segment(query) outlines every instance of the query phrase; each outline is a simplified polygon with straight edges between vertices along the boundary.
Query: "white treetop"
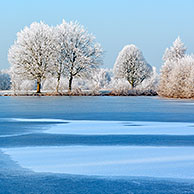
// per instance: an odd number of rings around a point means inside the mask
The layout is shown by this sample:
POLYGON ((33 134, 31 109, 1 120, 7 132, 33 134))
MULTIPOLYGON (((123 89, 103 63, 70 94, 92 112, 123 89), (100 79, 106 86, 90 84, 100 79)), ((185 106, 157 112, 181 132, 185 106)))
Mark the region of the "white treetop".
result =
POLYGON ((89 77, 94 70, 102 64, 101 57, 103 52, 101 47, 100 44, 96 43, 95 41, 95 37, 87 32, 87 30, 82 26, 76 22, 72 22, 68 23, 64 21, 63 20, 62 24, 56 27, 58 40, 58 57, 57 67, 58 75, 60 74, 64 74, 64 76, 68 78, 69 82, 69 89, 71 92, 73 78, 78 77, 89 77))
POLYGON ((114 73, 117 78, 123 78, 127 80, 130 84, 132 88, 136 87, 139 84, 145 79, 149 77, 152 71, 152 69, 150 65, 148 65, 148 64, 144 58, 142 52, 134 45, 126 45, 119 54, 116 60, 114 67, 114 73))
POLYGON ((34 22, 29 27, 25 27, 21 32, 17 33, 17 39, 9 50, 8 59, 13 68, 14 74, 19 76, 21 79, 34 80, 37 82, 37 92, 40 92, 40 85, 42 81, 50 71, 51 64, 54 63, 54 54, 55 56, 54 49, 52 28, 45 24, 41 22, 40 23, 34 22))
POLYGON ((179 36, 178 36, 176 40, 173 42, 173 46, 169 48, 167 48, 164 54, 163 58, 164 62, 169 61, 167 60, 172 61, 176 61, 184 57, 185 56, 186 48, 184 45, 184 44, 181 40, 179 36))

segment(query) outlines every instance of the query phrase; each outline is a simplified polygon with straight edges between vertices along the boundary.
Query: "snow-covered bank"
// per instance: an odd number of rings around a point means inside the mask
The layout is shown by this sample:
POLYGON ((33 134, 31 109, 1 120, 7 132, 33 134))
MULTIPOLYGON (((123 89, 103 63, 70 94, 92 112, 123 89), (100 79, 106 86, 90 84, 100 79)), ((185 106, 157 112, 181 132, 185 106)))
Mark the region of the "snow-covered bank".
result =
POLYGON ((12 159, 18 162, 22 167, 30 169, 36 172, 44 172, 63 173, 74 174, 89 175, 112 176, 143 176, 154 177, 177 178, 194 178, 194 147, 186 147, 188 148, 180 147, 151 147, 119 146, 64 146, 60 147, 37 147, 13 148, 3 149, 4 153, 10 155, 12 159))

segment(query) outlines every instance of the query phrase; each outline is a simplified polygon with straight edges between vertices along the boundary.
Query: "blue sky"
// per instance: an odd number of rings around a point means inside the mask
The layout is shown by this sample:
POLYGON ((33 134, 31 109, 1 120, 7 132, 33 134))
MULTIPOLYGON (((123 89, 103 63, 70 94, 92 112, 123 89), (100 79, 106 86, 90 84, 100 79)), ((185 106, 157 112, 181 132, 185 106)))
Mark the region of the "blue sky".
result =
POLYGON ((97 40, 102 46, 105 52, 104 57, 104 67, 112 68, 119 51, 127 44, 134 44, 142 50, 145 58, 151 65, 156 66, 158 71, 162 64, 162 56, 165 48, 170 46, 179 34, 188 49, 188 53, 194 53, 194 0, 91 0, 27 0, 2 0, 0 3, 1 10, 0 15, 1 24, 0 37, 0 69, 8 68, 9 64, 7 60, 7 53, 9 48, 13 43, 16 38, 16 33, 34 21, 42 21, 51 25, 55 25, 61 23, 63 18, 68 21, 75 20, 84 25, 88 30, 96 36, 97 40))

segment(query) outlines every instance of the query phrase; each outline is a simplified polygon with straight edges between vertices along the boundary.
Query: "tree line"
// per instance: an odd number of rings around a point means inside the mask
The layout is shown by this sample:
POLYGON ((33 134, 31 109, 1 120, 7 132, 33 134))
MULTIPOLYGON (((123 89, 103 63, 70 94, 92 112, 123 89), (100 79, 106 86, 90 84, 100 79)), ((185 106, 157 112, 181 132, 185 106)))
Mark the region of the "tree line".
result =
POLYGON ((11 65, 9 73, 11 77, 11 85, 12 89, 21 87, 25 84, 28 88, 32 88, 36 84, 37 93, 41 92, 41 83, 44 89, 51 89, 58 92, 66 88, 71 93, 73 82, 78 88, 91 89, 106 89, 115 91, 121 94, 130 90, 148 90, 157 92, 159 95, 167 97, 179 97, 181 98, 194 97, 194 57, 191 55, 186 55, 186 49, 179 36, 175 41, 171 47, 166 49, 163 58, 163 64, 160 75, 157 74, 155 68, 150 65, 145 59, 142 52, 133 44, 125 46, 119 53, 112 70, 100 68, 103 63, 103 50, 99 43, 96 42, 96 38, 86 30, 83 26, 76 22, 67 22, 63 20, 61 24, 54 27, 41 22, 40 23, 34 22, 29 27, 25 27, 22 31, 17 33, 17 39, 8 51, 8 59, 11 65))
POLYGON ((69 91, 73 90, 72 89, 72 82, 75 77, 87 77, 91 75, 91 72, 95 71, 102 63, 102 59, 101 59, 103 51, 99 43, 95 42, 95 37, 91 34, 89 34, 85 28, 81 25, 76 22, 68 22, 63 21, 62 24, 55 27, 51 27, 46 24, 42 22, 39 23, 35 22, 30 25, 30 27, 25 27, 22 31, 17 34, 17 39, 10 49, 9 48, 8 59, 11 65, 13 81, 16 79, 20 79, 35 80, 37 85, 37 93, 39 93, 41 88, 41 84, 43 80, 50 76, 54 76, 57 80, 57 84, 56 91, 57 93, 62 75, 68 78, 69 91))

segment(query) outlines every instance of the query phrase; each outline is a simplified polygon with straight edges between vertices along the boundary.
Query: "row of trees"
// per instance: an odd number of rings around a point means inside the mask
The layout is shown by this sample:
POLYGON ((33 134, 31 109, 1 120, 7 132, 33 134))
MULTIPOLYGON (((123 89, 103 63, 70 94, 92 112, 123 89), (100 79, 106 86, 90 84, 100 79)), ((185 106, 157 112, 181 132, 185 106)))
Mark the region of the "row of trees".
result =
POLYGON ((102 63, 102 59, 101 59, 103 51, 100 44, 96 43, 94 36, 88 33, 86 29, 82 26, 75 22, 68 23, 63 20, 62 24, 55 27, 51 27, 46 24, 42 22, 38 23, 32 23, 29 27, 25 27, 22 31, 17 34, 17 39, 14 44, 9 50, 8 59, 11 65, 12 84, 16 85, 18 80, 31 80, 36 81, 37 87, 37 93, 40 93, 41 84, 46 78, 51 77, 55 77, 57 80, 56 92, 58 92, 60 82, 62 77, 67 78, 69 83, 69 91, 73 90, 72 89, 72 82, 75 77, 89 77, 102 63))
POLYGON ((41 83, 45 89, 49 89, 55 87, 55 91, 58 92, 61 88, 65 89, 64 85, 68 82, 68 90, 71 91, 73 81, 74 79, 77 85, 84 81, 94 89, 107 86, 107 88, 114 87, 118 82, 121 83, 119 80, 127 81, 131 88, 137 87, 139 85, 146 79, 150 78, 153 73, 152 67, 145 60, 141 51, 134 45, 129 45, 123 48, 118 57, 114 66, 114 70, 107 70, 99 68, 102 63, 102 59, 103 51, 99 43, 95 42, 95 37, 87 32, 85 28, 76 22, 68 22, 63 21, 62 24, 55 27, 51 27, 41 22, 39 23, 32 23, 29 27, 25 27, 22 31, 17 34, 17 39, 9 50, 8 59, 11 65, 11 72, 12 88, 18 89, 24 87, 32 88, 34 83, 36 82, 37 89, 37 93, 40 93, 41 83))
POLYGON ((134 45, 128 45, 123 48, 116 59, 113 70, 105 69, 101 68, 103 51, 99 43, 97 43, 94 36, 89 33, 85 28, 76 22, 64 22, 56 27, 51 27, 43 23, 32 23, 29 27, 25 27, 22 31, 17 34, 17 39, 9 50, 8 59, 11 65, 10 73, 11 77, 12 89, 19 90, 25 90, 32 89, 36 86, 38 94, 42 86, 43 90, 54 90, 57 92, 67 90, 72 91, 72 83, 74 83, 74 88, 79 88, 89 90, 93 90, 106 89, 119 92, 127 91, 130 89, 157 91, 161 96, 186 98, 184 97, 194 97, 194 57, 190 55, 186 55, 186 49, 179 37, 175 40, 172 47, 166 49, 163 58, 164 64, 161 69, 161 74, 159 80, 155 68, 149 65, 143 56, 142 52, 134 45))

